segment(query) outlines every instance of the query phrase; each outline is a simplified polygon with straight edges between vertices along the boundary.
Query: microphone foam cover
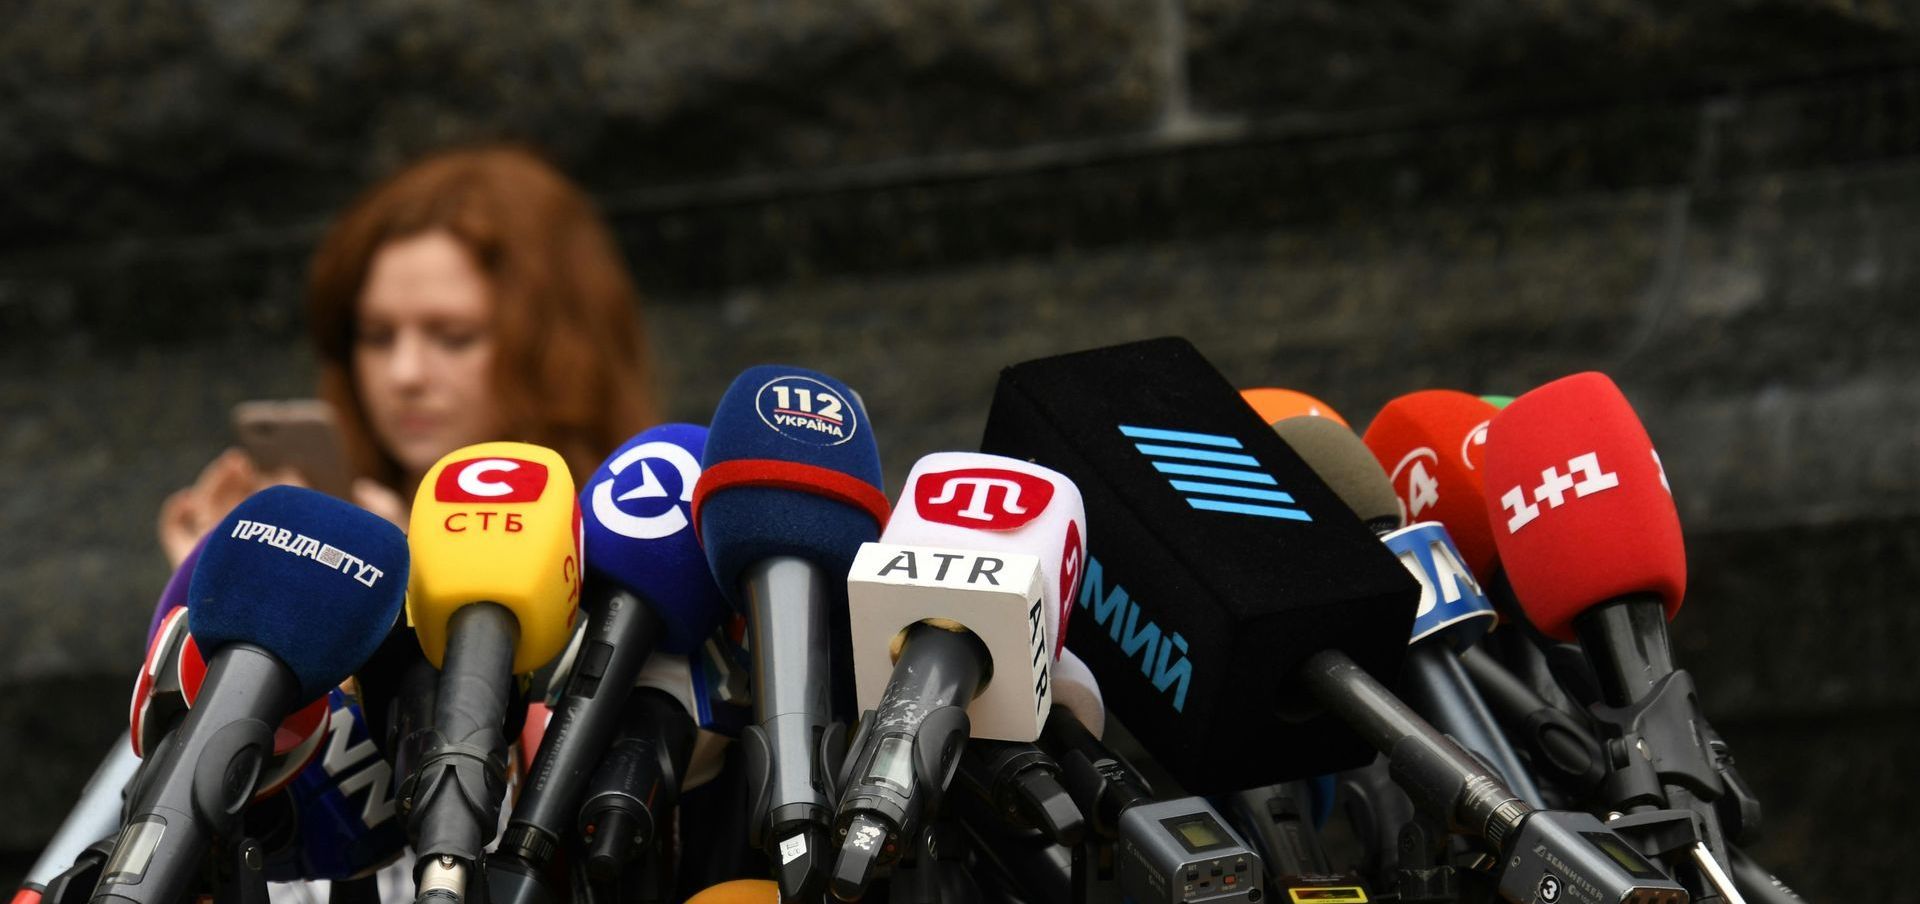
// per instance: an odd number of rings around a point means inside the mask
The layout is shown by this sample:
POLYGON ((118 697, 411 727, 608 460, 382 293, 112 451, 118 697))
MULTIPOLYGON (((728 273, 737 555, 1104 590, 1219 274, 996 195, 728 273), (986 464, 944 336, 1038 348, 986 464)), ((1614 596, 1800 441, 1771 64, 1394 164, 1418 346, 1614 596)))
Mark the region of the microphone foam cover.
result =
POLYGON ((1252 388, 1241 391, 1241 395, 1254 409, 1265 422, 1271 425, 1287 419, 1299 416, 1315 416, 1330 419, 1342 425, 1348 425, 1347 421, 1329 405, 1310 395, 1285 388, 1252 388))
POLYGON ((1678 516, 1657 454, 1640 420, 1613 382, 1602 373, 1586 372, 1556 380, 1522 395, 1495 416, 1489 428, 1485 454, 1487 510, 1503 566, 1518 600, 1537 629, 1557 639, 1574 641, 1573 618, 1590 607, 1631 594, 1652 593, 1664 601, 1669 619, 1678 610, 1685 590, 1686 564, 1678 516))
POLYGON ((587 481, 580 498, 589 581, 603 581, 646 599, 665 624, 659 650, 682 656, 699 648, 728 611, 690 523, 691 505, 707 437, 706 427, 678 423, 656 426, 629 440, 602 464, 587 481))
POLYGON ((531 672, 558 656, 570 640, 581 591, 582 516, 566 460, 550 448, 518 442, 488 442, 448 452, 422 479, 411 514, 408 538, 415 562, 407 600, 408 612, 424 654, 437 669, 443 666, 452 614, 468 604, 490 602, 510 610, 519 625, 511 669, 516 675, 531 672))
POLYGON ((1273 424, 1273 428, 1280 436, 1347 505, 1360 520, 1371 527, 1393 529, 1401 527, 1400 508, 1391 483, 1367 446, 1346 425, 1322 417, 1298 416, 1273 424))
POLYGON ((723 592, 739 606, 740 574, 755 563, 783 555, 808 559, 836 576, 845 573, 862 543, 875 540, 887 517, 878 450, 867 415, 857 397, 840 381, 817 372, 785 365, 760 365, 741 373, 722 397, 710 426, 692 514, 714 578, 723 592))
POLYGON ((1050 656, 1057 659, 1064 644, 1064 631, 1084 567, 1087 531, 1084 504, 1075 484, 1055 470, 1022 460, 974 452, 947 452, 927 454, 914 464, 881 540, 886 543, 1027 554, 1039 558, 1043 575, 1043 598, 1048 634, 1053 640, 1050 656))
POLYGON ((1052 677, 1054 705, 1067 708, 1095 738, 1103 738, 1106 718, 1105 702, 1098 683, 1090 668, 1072 650, 1064 650, 1055 664, 1052 677))
POLYGON ((687 904, 779 904, 780 898, 777 884, 768 880, 757 880, 743 879, 725 882, 705 889, 688 899, 687 904))
POLYGON ((1498 559, 1483 494, 1484 454, 1488 425, 1498 410, 1478 397, 1452 390, 1426 390, 1397 397, 1386 404, 1368 427, 1363 440, 1388 473, 1406 523, 1433 521, 1442 523, 1470 569, 1482 581, 1490 580, 1498 559))
POLYGON ((311 700, 341 682, 370 657, 395 621, 410 577, 407 538, 392 523, 355 506, 310 489, 287 486, 265 488, 237 505, 210 533, 189 586, 189 631, 210 660, 226 644, 240 642, 261 646, 286 665, 299 682, 299 700, 311 700))

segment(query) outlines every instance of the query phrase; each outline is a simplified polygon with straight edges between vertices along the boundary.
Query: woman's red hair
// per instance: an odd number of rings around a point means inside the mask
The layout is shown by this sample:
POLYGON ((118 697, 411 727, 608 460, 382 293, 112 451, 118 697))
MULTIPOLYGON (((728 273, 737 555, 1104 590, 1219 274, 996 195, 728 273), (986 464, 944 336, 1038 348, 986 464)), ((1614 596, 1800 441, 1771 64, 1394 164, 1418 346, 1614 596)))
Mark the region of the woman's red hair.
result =
POLYGON ((493 395, 509 428, 504 438, 552 447, 567 460, 577 482, 585 480, 612 449, 656 420, 639 298, 606 226, 582 191, 534 154, 512 147, 442 152, 411 165, 367 191, 331 226, 312 259, 308 288, 311 331, 319 352, 320 392, 336 412, 355 470, 408 495, 399 463, 377 442, 354 382, 352 359, 361 291, 372 258, 387 242, 443 230, 461 242, 491 281, 494 301, 493 395))

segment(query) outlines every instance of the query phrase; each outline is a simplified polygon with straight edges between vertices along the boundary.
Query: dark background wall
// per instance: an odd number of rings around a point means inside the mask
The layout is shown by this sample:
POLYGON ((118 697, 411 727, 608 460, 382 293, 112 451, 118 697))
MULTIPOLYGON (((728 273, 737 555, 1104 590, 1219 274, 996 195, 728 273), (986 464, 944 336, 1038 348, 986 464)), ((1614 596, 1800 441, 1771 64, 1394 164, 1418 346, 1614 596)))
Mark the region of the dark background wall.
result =
POLYGON ((1920 709, 1920 245, 1920 53, 1914 4, 1762 0, 1687 4, 1192 0, 566 4, 538 11, 507 2, 27 1, 0 8, 0 614, 0 879, 10 886, 119 730, 150 604, 168 574, 151 530, 158 503, 225 445, 227 408, 240 399, 311 393, 298 304, 306 255, 331 211, 396 163, 443 143, 507 137, 539 145, 601 198, 640 277, 672 415, 702 421, 735 371, 767 359, 803 363, 843 376, 868 400, 894 484, 921 453, 975 443, 998 367, 1040 355, 1168 333, 1186 334, 1237 383, 1304 388, 1362 422, 1394 394, 1435 386, 1511 392, 1584 368, 1618 379, 1659 443, 1687 529, 1692 586, 1675 644, 1769 811, 1759 855, 1814 900, 1914 898, 1881 883, 1915 846, 1920 709))

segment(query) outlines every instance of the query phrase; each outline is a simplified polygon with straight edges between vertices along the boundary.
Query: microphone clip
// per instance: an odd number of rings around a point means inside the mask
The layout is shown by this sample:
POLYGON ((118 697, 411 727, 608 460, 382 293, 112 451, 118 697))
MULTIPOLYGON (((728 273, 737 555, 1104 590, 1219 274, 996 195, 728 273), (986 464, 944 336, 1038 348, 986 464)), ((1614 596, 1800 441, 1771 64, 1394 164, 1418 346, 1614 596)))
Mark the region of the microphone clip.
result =
POLYGON ((1671 804, 1664 788, 1677 786, 1685 789, 1706 804, 1721 798, 1725 788, 1723 776, 1709 752, 1706 724, 1699 707, 1693 679, 1685 669, 1677 669, 1657 680, 1646 695, 1628 706, 1616 707, 1597 702, 1589 709, 1605 735, 1610 769, 1605 786, 1608 806, 1616 810, 1649 803, 1662 808, 1671 804))

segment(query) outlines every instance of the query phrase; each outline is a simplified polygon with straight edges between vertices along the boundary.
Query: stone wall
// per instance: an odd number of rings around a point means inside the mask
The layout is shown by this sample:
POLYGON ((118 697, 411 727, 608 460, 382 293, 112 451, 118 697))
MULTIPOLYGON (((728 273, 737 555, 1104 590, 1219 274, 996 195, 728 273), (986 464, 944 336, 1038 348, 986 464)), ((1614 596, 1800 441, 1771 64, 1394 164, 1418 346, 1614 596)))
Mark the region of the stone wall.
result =
POLYGON ((1236 382, 1305 388, 1362 422, 1394 394, 1434 386, 1513 392, 1582 368, 1614 374, 1660 444, 1688 535, 1692 592, 1674 630, 1679 655, 1768 808, 1768 836, 1755 852, 1814 899, 1888 898, 1875 867, 1913 848, 1920 698, 1920 351, 1920 53, 1911 6, 1803 2, 1550 4, 1120 0, 1112 3, 579 4, 532 20, 519 4, 423 2, 23 3, 0 12, 0 426, 0 613, 0 775, 0 865, 10 883, 119 729, 149 607, 168 572, 151 538, 157 504, 225 444, 232 402, 311 391, 298 302, 307 251, 329 213, 395 162, 440 143, 509 138, 539 145, 601 197, 643 285, 672 416, 703 421, 734 372, 767 359, 810 364, 859 387, 874 416, 893 490, 920 453, 975 443, 998 368, 1035 356, 1155 335, 1186 334, 1236 382))

